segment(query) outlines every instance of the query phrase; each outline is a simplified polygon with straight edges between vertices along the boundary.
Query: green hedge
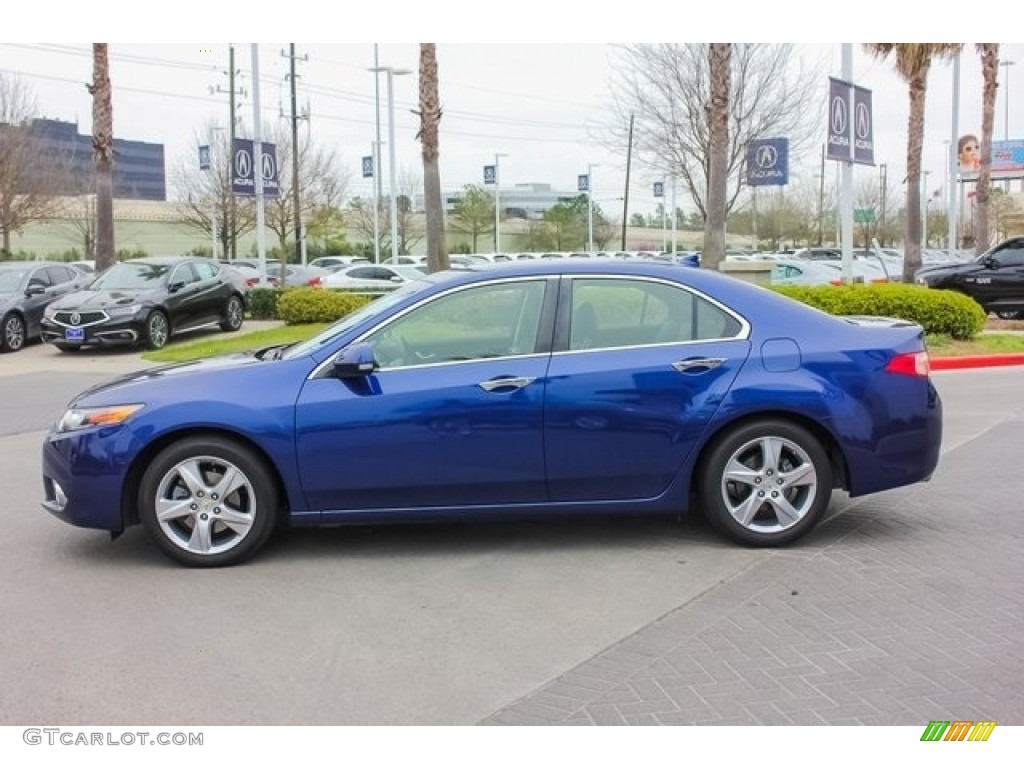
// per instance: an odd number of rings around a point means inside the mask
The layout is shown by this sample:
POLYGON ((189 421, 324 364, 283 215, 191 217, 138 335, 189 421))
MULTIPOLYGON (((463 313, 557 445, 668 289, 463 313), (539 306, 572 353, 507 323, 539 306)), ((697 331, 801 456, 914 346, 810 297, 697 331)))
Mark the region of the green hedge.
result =
POLYGON ((972 338, 984 328, 987 314, 973 299, 957 292, 903 284, 855 284, 840 286, 775 286, 772 290, 834 315, 863 315, 899 318, 920 324, 928 334, 944 334, 956 339, 967 340, 972 338))
POLYGON ((298 324, 332 322, 360 308, 372 299, 364 295, 337 292, 317 287, 299 287, 284 290, 278 299, 276 309, 277 318, 288 324, 298 324))
POLYGON ((248 311, 253 319, 262 320, 277 319, 277 306, 282 290, 275 288, 252 288, 247 292, 246 301, 248 311))

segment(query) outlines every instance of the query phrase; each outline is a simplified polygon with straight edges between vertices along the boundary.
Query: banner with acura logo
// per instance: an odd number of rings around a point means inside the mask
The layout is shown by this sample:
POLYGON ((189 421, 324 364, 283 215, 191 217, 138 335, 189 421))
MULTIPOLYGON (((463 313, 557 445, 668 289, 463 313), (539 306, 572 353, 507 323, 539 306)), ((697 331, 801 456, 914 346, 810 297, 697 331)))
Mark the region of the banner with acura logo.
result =
POLYGON ((746 158, 746 178, 748 186, 788 185, 788 138, 773 138, 752 140, 748 142, 746 158))
POLYGON ((232 141, 232 192, 241 195, 255 195, 255 171, 258 166, 262 177, 263 194, 267 197, 279 197, 279 181, 276 154, 276 144, 261 141, 261 156, 258 164, 254 160, 254 140, 235 138, 232 141))
POLYGON ((827 156, 830 159, 874 166, 873 151, 873 133, 872 92, 868 89, 834 78, 830 78, 829 90, 827 156))

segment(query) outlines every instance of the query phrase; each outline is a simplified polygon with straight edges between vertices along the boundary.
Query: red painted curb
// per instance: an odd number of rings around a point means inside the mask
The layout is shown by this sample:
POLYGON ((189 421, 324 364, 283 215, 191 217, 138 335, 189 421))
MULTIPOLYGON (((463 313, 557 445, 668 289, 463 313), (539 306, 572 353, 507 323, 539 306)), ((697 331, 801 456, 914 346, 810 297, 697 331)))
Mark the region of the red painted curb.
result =
POLYGON ((1000 354, 952 357, 934 357, 929 360, 931 370, 947 370, 1016 365, 1024 365, 1024 353, 1005 353, 1000 354))

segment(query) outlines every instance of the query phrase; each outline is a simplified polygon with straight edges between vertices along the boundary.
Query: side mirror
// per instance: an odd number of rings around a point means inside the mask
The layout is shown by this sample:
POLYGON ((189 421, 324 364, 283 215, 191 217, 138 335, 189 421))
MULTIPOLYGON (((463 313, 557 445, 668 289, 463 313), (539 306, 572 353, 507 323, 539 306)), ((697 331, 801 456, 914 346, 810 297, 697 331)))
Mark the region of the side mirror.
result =
POLYGON ((27 297, 42 295, 46 291, 46 287, 38 283, 34 283, 27 286, 25 293, 27 297))
POLYGON ((338 378, 344 379, 365 377, 373 373, 377 366, 371 346, 365 342, 357 342, 341 350, 335 357, 333 362, 334 372, 338 378))
POLYGON ((998 269, 1001 265, 998 259, 993 255, 985 257, 982 263, 986 268, 991 269, 998 269))
POLYGON ((185 283, 182 281, 177 281, 169 284, 168 289, 170 293, 176 293, 184 287, 185 283))

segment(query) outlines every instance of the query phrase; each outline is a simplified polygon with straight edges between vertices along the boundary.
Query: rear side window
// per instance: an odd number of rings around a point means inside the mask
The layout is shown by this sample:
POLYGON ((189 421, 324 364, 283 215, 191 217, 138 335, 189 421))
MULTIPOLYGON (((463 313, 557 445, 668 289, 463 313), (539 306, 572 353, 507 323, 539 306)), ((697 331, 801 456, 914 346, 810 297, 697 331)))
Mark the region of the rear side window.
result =
POLYGON ((573 281, 572 302, 569 335, 569 350, 578 350, 731 338, 739 334, 742 327, 737 319, 706 299, 680 287, 650 280, 583 278, 573 281))

